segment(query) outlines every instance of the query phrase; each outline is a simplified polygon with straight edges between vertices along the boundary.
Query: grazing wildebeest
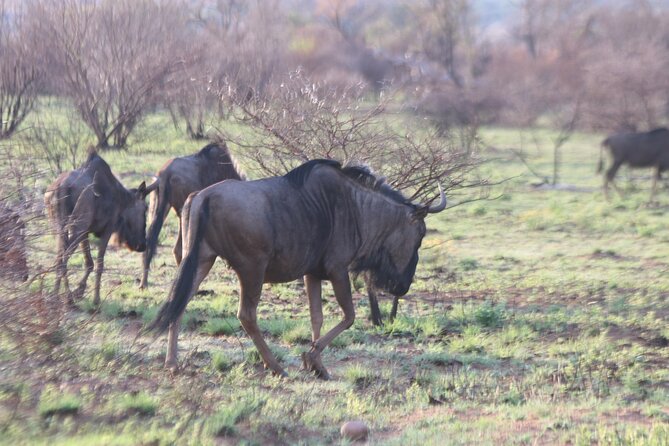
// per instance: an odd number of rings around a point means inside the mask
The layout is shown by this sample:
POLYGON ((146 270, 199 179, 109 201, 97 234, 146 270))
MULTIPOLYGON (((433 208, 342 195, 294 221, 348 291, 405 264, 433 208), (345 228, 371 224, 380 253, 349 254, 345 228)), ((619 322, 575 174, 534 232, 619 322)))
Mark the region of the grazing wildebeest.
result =
POLYGON ((145 229, 146 221, 146 208, 145 197, 152 190, 143 183, 136 189, 126 189, 113 175, 109 165, 92 149, 87 160, 81 168, 61 174, 47 189, 45 196, 45 202, 51 222, 56 230, 58 241, 56 267, 56 294, 60 289, 60 283, 63 279, 67 289, 67 262, 79 243, 85 257, 86 271, 73 295, 68 293, 68 301, 82 296, 86 286, 87 279, 94 267, 88 236, 91 232, 100 239, 95 267, 96 273, 94 304, 99 304, 100 282, 104 264, 104 256, 110 238, 114 234, 119 244, 124 244, 133 251, 142 252, 146 247, 145 229))
MULTIPOLYGON (((152 218, 147 237, 147 248, 144 253, 143 258, 144 269, 140 287, 145 289, 148 285, 148 275, 152 259, 155 254, 161 229, 169 210, 173 208, 180 219, 184 203, 189 195, 208 186, 227 179, 245 179, 244 174, 239 171, 225 143, 221 142, 214 142, 204 147, 197 153, 189 156, 174 158, 168 161, 156 175, 157 180, 148 187, 156 191, 150 198, 150 214, 152 218)), ((180 227, 178 237, 173 252, 178 265, 181 260, 182 246, 182 231, 180 227)))
POLYGON ((659 128, 648 132, 632 133, 620 133, 609 136, 601 144, 598 172, 603 169, 603 151, 604 147, 608 148, 613 158, 612 164, 606 172, 604 182, 604 192, 608 198, 608 183, 611 182, 617 188, 613 180, 618 170, 623 164, 627 164, 631 167, 654 167, 654 172, 650 200, 653 200, 657 186, 657 182, 661 177, 662 171, 669 169, 669 130, 665 128, 659 128))
POLYGON ((354 323, 354 313, 349 272, 370 272, 374 286, 401 297, 407 292, 412 282, 418 259, 418 250, 426 231, 424 219, 428 213, 440 212, 447 204, 442 190, 440 203, 435 206, 413 204, 363 167, 343 167, 333 160, 312 160, 282 176, 247 182, 225 181, 211 186, 191 196, 185 205, 182 216, 185 255, 167 301, 149 328, 162 332, 169 327, 168 348, 165 362, 167 367, 176 367, 178 326, 183 311, 218 257, 222 257, 237 274, 241 288, 238 316, 243 328, 252 339, 266 366, 279 376, 285 373, 263 339, 255 318, 263 284, 293 281, 304 275, 310 310, 313 343, 311 350, 303 354, 304 366, 325 379, 328 375, 320 360, 320 354, 335 337, 354 323), (345 318, 322 337, 320 333, 323 321, 321 295, 321 280, 329 280, 345 318))
POLYGON ((0 274, 3 278, 26 281, 29 273, 26 256, 25 229, 25 223, 18 212, 10 207, 3 204, 0 207, 0 274))

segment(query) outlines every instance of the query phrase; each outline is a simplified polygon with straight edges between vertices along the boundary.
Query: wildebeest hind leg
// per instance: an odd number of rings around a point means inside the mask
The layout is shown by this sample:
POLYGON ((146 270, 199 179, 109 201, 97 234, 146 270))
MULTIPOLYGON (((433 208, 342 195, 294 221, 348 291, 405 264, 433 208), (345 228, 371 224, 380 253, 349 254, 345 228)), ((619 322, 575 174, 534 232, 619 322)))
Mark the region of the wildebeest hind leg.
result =
MULTIPOLYGON (((178 334, 180 323, 183 313, 175 321, 169 325, 168 334, 168 344, 165 362, 165 367, 175 371, 178 367, 178 334)), ((208 252, 205 253, 201 252, 207 248, 203 243, 201 249, 197 267, 197 271, 188 300, 196 293, 201 283, 208 274, 216 260, 216 256, 208 252)))
POLYGON ((315 342, 320 336, 323 321, 322 304, 322 285, 320 280, 310 275, 305 275, 304 280, 309 304, 311 327, 312 325, 312 342, 315 342))
POLYGON ((181 221, 179 221, 179 227, 178 236, 177 240, 173 249, 173 254, 177 265, 180 265, 182 260, 182 247, 183 243, 181 221))
MULTIPOLYGON (((344 319, 323 336, 314 342, 312 350, 305 354, 311 360, 320 362, 320 354, 332 341, 337 336, 352 325, 355 319, 355 312, 351 294, 351 288, 348 274, 345 270, 344 273, 334 276, 330 278, 337 301, 344 313, 344 319)), ((327 371, 320 363, 320 376, 325 379, 329 378, 327 371)))
POLYGON ((262 289, 262 274, 256 271, 247 273, 241 273, 238 271, 241 289, 241 295, 238 312, 238 317, 244 330, 253 341, 263 360, 265 367, 270 369, 275 374, 279 376, 287 376, 287 374, 280 365, 264 340, 257 324, 257 309, 262 289))

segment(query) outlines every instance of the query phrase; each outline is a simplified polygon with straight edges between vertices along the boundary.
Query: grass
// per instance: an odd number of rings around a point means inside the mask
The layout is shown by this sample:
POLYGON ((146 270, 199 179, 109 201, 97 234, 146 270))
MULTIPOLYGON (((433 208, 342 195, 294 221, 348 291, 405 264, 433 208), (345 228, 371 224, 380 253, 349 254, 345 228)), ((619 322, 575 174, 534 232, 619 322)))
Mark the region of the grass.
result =
MULTIPOLYGON (((490 191, 501 198, 457 207, 428 218, 415 281, 408 295, 401 299, 397 319, 387 322, 391 296, 380 297, 386 324, 372 327, 363 283, 354 292, 356 322, 322 353, 322 361, 334 379, 324 383, 301 369, 301 353, 310 348, 311 332, 307 300, 299 283, 265 286, 258 310, 259 327, 290 377, 280 379, 265 371, 258 353, 236 318, 239 292, 236 275, 221 262, 216 264, 187 308, 180 337, 180 371, 170 374, 163 369, 166 341, 140 332, 165 300, 176 271, 171 249, 178 225, 173 215, 168 217, 151 273, 151 288, 142 291, 137 288, 141 259, 136 253, 109 248, 102 288, 103 305, 95 312, 90 303, 91 292, 67 314, 59 330, 59 343, 9 338, 0 330, 0 444, 340 444, 339 428, 346 420, 361 419, 371 427, 370 444, 591 444, 666 445, 669 432, 669 362, 667 358, 669 303, 669 195, 664 187, 655 206, 646 206, 649 182, 624 173, 617 180, 626 193, 607 202, 598 189, 602 179, 593 174, 602 135, 578 134, 564 146, 561 183, 579 186, 579 191, 536 189, 526 167, 506 148, 522 148, 534 168, 550 172, 551 131, 535 129, 537 147, 515 129, 485 128, 481 135, 485 144, 499 148, 484 167, 491 181, 508 179, 490 191)), ((127 151, 104 154, 121 181, 130 185, 149 178, 169 157, 197 151, 203 143, 188 141, 173 130, 168 117, 157 112, 143 123, 127 151)), ((30 240, 30 267, 46 269, 53 262, 54 240, 48 235, 30 240)), ((340 322, 342 315, 328 283, 323 288, 324 333, 340 322)), ((81 276, 82 257, 76 254, 70 266, 72 284, 81 276)), ((41 219, 30 222, 28 230, 38 230, 46 225, 41 219)), ((51 178, 39 177, 35 187, 44 187, 51 178)))
POLYGON ((121 412, 125 414, 136 414, 144 416, 153 416, 159 408, 156 399, 143 392, 137 392, 124 395, 119 399, 118 407, 121 412))
POLYGON ((50 417, 56 415, 74 415, 78 413, 82 405, 80 400, 75 395, 68 393, 62 393, 55 390, 46 388, 40 397, 37 409, 40 416, 44 418, 50 417))

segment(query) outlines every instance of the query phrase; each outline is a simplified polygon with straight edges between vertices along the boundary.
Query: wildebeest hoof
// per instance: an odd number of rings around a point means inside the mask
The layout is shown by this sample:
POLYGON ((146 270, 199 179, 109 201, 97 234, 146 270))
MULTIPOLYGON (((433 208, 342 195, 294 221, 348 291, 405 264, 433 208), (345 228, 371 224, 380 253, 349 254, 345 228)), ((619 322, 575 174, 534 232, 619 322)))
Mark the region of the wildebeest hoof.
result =
POLYGON ((165 361, 165 366, 164 364, 165 369, 172 373, 176 373, 179 369, 178 362, 174 360, 169 360, 171 361, 165 361))
POLYGON ((70 302, 74 302, 83 298, 84 293, 85 289, 82 287, 78 287, 74 290, 69 292, 69 296, 68 299, 70 302))
POLYGON ((278 370, 272 370, 272 373, 276 376, 282 378, 287 378, 289 375, 283 369, 279 368, 278 370))
POLYGON ((320 354, 314 351, 304 352, 302 354, 303 368, 314 373, 316 377, 325 380, 329 380, 330 376, 328 372, 323 365, 320 358, 320 354))

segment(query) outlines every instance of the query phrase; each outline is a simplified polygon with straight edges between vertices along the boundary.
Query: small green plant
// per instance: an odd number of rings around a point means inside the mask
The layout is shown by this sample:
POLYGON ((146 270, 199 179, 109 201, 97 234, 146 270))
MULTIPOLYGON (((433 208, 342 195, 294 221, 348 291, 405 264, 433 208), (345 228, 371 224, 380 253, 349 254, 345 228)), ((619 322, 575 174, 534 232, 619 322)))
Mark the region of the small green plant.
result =
POLYGON ((81 402, 78 397, 70 393, 60 393, 54 389, 48 388, 42 392, 38 406, 38 412, 42 418, 46 418, 55 415, 74 415, 81 409, 81 402))
POLYGON ((477 324, 485 328, 496 328, 502 325, 506 317, 504 306, 494 304, 490 302, 486 302, 474 310, 474 319, 477 324))
POLYGON ((239 320, 235 317, 228 317, 226 318, 211 318, 207 320, 202 328, 202 331, 207 334, 213 336, 228 335, 232 335, 239 331, 241 327, 239 320))
POLYGON ((464 258, 459 261, 460 268, 465 271, 470 271, 475 270, 479 268, 479 264, 477 260, 473 258, 464 258))
POLYGON ((212 367, 219 372, 225 372, 229 371, 232 367, 233 363, 227 355, 224 352, 218 351, 213 353, 212 358, 212 367))
POLYGON ((359 389, 364 389, 368 387, 378 380, 378 375, 374 372, 367 368, 361 365, 356 364, 346 368, 343 373, 344 379, 348 382, 352 384, 359 389))
POLYGON ((236 433, 235 425, 241 421, 248 418, 254 413, 260 410, 266 404, 267 398, 254 393, 250 393, 232 401, 228 402, 206 421, 205 426, 205 432, 211 436, 234 436, 236 433))
POLYGON ((147 416, 151 416, 155 414, 157 407, 157 403, 154 398, 143 392, 139 392, 137 393, 133 393, 123 396, 119 403, 119 407, 124 413, 131 414, 137 414, 147 416))
POLYGON ((100 313, 107 319, 114 319, 119 317, 123 313, 123 308, 122 304, 113 300, 105 301, 101 303, 100 309, 100 313))
POLYGON ((100 353, 103 359, 107 361, 111 361, 119 355, 121 349, 119 344, 115 342, 104 342, 100 348, 100 353))
POLYGON ((306 323, 302 324, 298 324, 281 334, 281 339, 285 342, 289 344, 307 344, 311 342, 311 333, 309 328, 306 323))

